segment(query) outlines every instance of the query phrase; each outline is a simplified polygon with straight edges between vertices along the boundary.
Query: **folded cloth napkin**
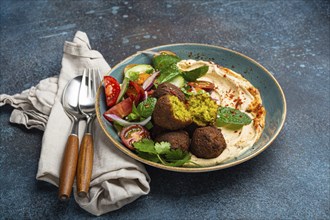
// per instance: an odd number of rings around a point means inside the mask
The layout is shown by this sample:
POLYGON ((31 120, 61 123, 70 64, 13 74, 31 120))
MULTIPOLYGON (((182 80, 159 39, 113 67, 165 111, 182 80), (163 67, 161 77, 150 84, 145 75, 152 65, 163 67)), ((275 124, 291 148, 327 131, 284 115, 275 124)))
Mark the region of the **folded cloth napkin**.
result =
POLYGON ((19 94, 16 94, 12 96, 4 94, 0 94, 0 106, 7 104, 9 104, 15 108, 12 113, 10 118, 10 122, 25 125, 28 129, 35 128, 42 130, 44 130, 46 126, 52 106, 54 105, 54 102, 58 88, 58 77, 54 76, 40 81, 38 85, 29 89, 25 90, 19 94))
MULTIPOLYGON (((61 161, 64 151, 68 135, 70 134, 72 122, 64 111, 61 101, 62 92, 68 81, 78 75, 81 75, 84 68, 99 68, 101 73, 107 73, 110 69, 110 67, 99 52, 91 49, 87 35, 79 30, 75 35, 73 42, 65 42, 62 63, 62 68, 59 77, 52 77, 41 81, 37 86, 18 94, 11 96, 4 94, 0 95, 0 105, 9 104, 15 108, 10 117, 10 121, 14 123, 24 124, 27 128, 34 128, 45 130, 42 142, 42 146, 38 170, 36 178, 58 186, 61 161)), ((150 189, 149 185, 150 179, 143 165, 124 154, 120 151, 111 143, 103 132, 96 120, 94 126, 94 159, 92 175, 90 186, 90 191, 87 198, 79 198, 74 184, 74 197, 77 202, 82 208, 91 213, 98 216, 111 211, 118 209, 143 195, 147 195, 150 189)), ((79 124, 79 136, 81 141, 86 123, 82 120, 79 124)))

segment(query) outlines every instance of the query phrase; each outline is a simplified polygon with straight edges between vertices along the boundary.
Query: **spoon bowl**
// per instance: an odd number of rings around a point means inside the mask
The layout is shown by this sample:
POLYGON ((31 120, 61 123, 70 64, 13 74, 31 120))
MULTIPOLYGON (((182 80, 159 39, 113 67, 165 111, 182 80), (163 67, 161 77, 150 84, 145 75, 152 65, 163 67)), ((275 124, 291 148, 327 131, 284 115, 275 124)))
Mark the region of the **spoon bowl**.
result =
POLYGON ((73 122, 70 135, 69 135, 65 149, 62 161, 59 180, 59 199, 63 201, 68 200, 71 193, 77 166, 79 148, 78 127, 78 121, 84 117, 80 112, 79 107, 79 93, 82 77, 83 76, 77 76, 68 82, 63 92, 62 99, 63 108, 68 116, 73 122))
POLYGON ((82 76, 78 76, 69 81, 69 82, 66 86, 63 92, 62 97, 62 101, 63 107, 68 115, 71 119, 75 119, 77 120, 81 118, 83 116, 80 114, 79 107, 79 92, 81 84, 82 78, 82 76))

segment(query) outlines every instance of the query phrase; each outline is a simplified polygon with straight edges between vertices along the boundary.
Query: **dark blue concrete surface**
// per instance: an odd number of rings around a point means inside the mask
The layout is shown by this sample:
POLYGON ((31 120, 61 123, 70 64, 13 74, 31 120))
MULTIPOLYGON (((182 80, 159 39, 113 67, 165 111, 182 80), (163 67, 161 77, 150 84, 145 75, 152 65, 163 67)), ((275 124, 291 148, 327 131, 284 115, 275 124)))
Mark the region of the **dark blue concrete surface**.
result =
MULTIPOLYGON (((0 75, 0 93, 14 94, 37 84, 41 79, 58 74, 60 69, 63 44, 65 40, 71 40, 77 30, 85 31, 90 38, 92 47, 100 51, 112 66, 137 50, 164 44, 183 42, 194 42, 211 44, 226 47, 243 53, 258 61, 274 74, 286 94, 288 109, 287 119, 283 130, 273 144, 259 156, 241 165, 224 170, 209 173, 193 174, 174 173, 147 167, 152 179, 150 194, 141 198, 117 211, 105 215, 100 218, 127 219, 279 219, 330 219, 329 189, 330 185, 329 170, 330 141, 329 137, 330 121, 329 81, 330 71, 330 1, 305 0, 247 1, 107 1, 10 1, 1 0, 0 5, 1 44, 0 75)), ((93 217, 76 205, 73 199, 68 203, 62 203, 57 200, 57 189, 49 184, 35 180, 43 132, 36 130, 28 130, 21 126, 10 124, 9 119, 12 108, 7 106, 1 108, 0 123, 0 218, 25 219, 77 219, 93 217)))

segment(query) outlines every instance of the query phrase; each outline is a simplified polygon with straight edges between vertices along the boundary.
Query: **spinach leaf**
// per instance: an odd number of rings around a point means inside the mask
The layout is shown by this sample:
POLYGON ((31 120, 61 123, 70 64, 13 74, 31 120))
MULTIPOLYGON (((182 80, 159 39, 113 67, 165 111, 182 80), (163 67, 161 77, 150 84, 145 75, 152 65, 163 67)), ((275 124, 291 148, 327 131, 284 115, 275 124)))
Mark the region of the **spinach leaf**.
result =
POLYGON ((176 63, 174 63, 169 66, 161 71, 159 77, 157 79, 157 83, 160 84, 169 81, 180 74, 180 72, 177 66, 176 67, 176 63))
POLYGON ((139 103, 137 107, 136 107, 134 103, 132 107, 132 112, 127 116, 127 120, 132 121, 141 121, 148 117, 152 115, 153 111, 157 101, 157 99, 153 97, 150 97, 145 100, 139 103))
POLYGON ((218 110, 217 115, 216 126, 221 127, 226 127, 232 129, 238 129, 245 125, 246 125, 250 124, 252 120, 248 115, 243 112, 240 111, 240 110, 228 107, 220 107, 218 110))
POLYGON ((148 98, 140 103, 139 104, 137 107, 137 111, 140 115, 141 117, 146 118, 152 115, 153 111, 157 101, 157 99, 153 97, 148 97, 148 98))
POLYGON ((172 55, 164 54, 160 54, 162 55, 155 56, 152 60, 152 61, 154 68, 160 71, 160 74, 158 78, 157 79, 157 84, 161 84, 162 83, 167 82, 179 75, 181 73, 176 65, 181 59, 179 57, 172 55))
POLYGON ((171 55, 166 54, 163 54, 153 57, 152 62, 154 68, 160 71, 162 71, 168 67, 173 64, 175 64, 181 60, 179 57, 171 55))
POLYGON ((194 82, 195 81, 199 78, 206 74, 209 68, 209 66, 202 66, 200 67, 190 71, 184 72, 182 74, 186 81, 190 82, 194 82))

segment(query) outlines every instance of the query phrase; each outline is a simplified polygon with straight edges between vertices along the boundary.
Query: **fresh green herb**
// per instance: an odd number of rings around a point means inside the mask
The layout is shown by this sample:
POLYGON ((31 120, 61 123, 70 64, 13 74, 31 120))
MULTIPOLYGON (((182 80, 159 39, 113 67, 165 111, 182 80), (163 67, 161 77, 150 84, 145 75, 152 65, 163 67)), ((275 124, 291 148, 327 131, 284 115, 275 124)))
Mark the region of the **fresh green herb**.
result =
POLYGON ((155 68, 156 69, 160 71, 160 74, 158 78, 157 79, 157 84, 160 84, 169 81, 174 78, 180 74, 180 72, 176 64, 178 62, 181 60, 179 57, 171 55, 165 54, 160 54, 162 55, 155 56, 152 60, 153 65, 155 68))
POLYGON ((145 138, 137 142, 133 143, 134 148, 138 151, 141 152, 153 154, 157 154, 157 152, 155 148, 155 144, 153 140, 145 138))
POLYGON ((160 74, 158 78, 157 79, 157 83, 159 84, 169 81, 179 75, 180 75, 180 72, 177 66, 175 65, 177 64, 173 64, 171 65, 167 68, 160 72, 160 74))
POLYGON ((187 85, 185 85, 185 86, 181 88, 181 90, 185 95, 188 99, 191 95, 195 95, 194 94, 191 90, 191 86, 187 85))
POLYGON ((181 88, 181 90, 185 95, 187 98, 188 98, 193 95, 196 95, 206 93, 205 90, 202 89, 196 92, 192 91, 192 87, 188 85, 185 85, 185 86, 181 88))
POLYGON ((153 97, 148 97, 148 98, 140 103, 139 104, 137 107, 137 111, 140 115, 141 117, 146 118, 152 115, 153 111, 157 101, 157 99, 153 97))
POLYGON ((170 65, 175 64, 181 60, 179 57, 171 55, 166 54, 163 54, 153 57, 152 61, 154 68, 162 72, 165 68, 166 70, 170 65))
POLYGON ((153 97, 150 97, 145 100, 139 103, 137 107, 133 103, 132 112, 127 116, 127 120, 132 121, 141 121, 147 118, 152 115, 153 111, 157 101, 157 99, 153 97))
POLYGON ((190 82, 194 82, 195 81, 199 78, 206 74, 209 68, 208 66, 202 66, 200 67, 190 71, 184 72, 182 74, 186 81, 190 82))
POLYGON ((135 121, 140 120, 141 117, 140 114, 135 105, 135 103, 133 103, 132 108, 132 112, 127 116, 127 120, 130 121, 135 121))
POLYGON ((179 150, 171 150, 167 151, 167 152, 165 156, 168 161, 173 161, 180 160, 186 156, 187 155, 185 151, 179 150))
POLYGON ((138 80, 139 76, 140 73, 138 72, 129 71, 126 75, 127 77, 130 81, 134 81, 138 80))
POLYGON ((139 74, 144 73, 149 73, 149 74, 154 72, 154 68, 150 65, 146 64, 138 64, 140 65, 133 66, 133 67, 128 69, 125 73, 125 77, 129 79, 131 80, 129 81, 135 81, 139 78, 139 74))
POLYGON ((116 131, 120 132, 123 128, 123 126, 118 123, 119 122, 113 121, 113 125, 116 130, 116 131))
POLYGON ((189 161, 192 155, 188 152, 183 151, 180 149, 171 149, 170 144, 169 142, 165 142, 155 143, 150 139, 141 139, 143 140, 133 143, 133 145, 137 154, 138 155, 143 158, 154 162, 161 163, 168 166, 181 166, 189 161))
POLYGON ((147 130, 151 130, 153 128, 153 124, 152 121, 150 121, 144 126, 147 130))
POLYGON ((132 112, 133 113, 131 113, 127 116, 127 120, 130 121, 138 121, 140 118, 140 116, 132 112))
POLYGON ((158 154, 152 154, 143 152, 137 151, 137 155, 142 158, 156 163, 159 163, 160 161, 157 155, 158 154))
POLYGON ((166 154, 169 150, 170 152, 170 146, 171 146, 169 142, 162 142, 158 143, 155 143, 155 146, 154 147, 158 155, 159 154, 166 154))
POLYGON ((248 115, 243 112, 240 111, 240 110, 228 107, 220 107, 217 113, 216 126, 221 127, 226 127, 232 129, 238 129, 246 125, 250 124, 252 120, 248 115))
MULTIPOLYGON (((165 160, 161 159, 163 160, 161 161, 164 165, 178 167, 176 166, 181 166, 188 162, 189 162, 189 161, 191 157, 191 155, 187 153, 182 155, 184 156, 180 159, 175 160, 171 160, 167 159, 165 160), (170 162, 165 162, 167 161, 172 161, 170 162)), ((182 153, 182 150, 177 149, 175 150, 171 150, 175 152, 179 152, 181 151, 182 153)), ((160 156, 159 156, 159 157, 163 158, 160 156)))

